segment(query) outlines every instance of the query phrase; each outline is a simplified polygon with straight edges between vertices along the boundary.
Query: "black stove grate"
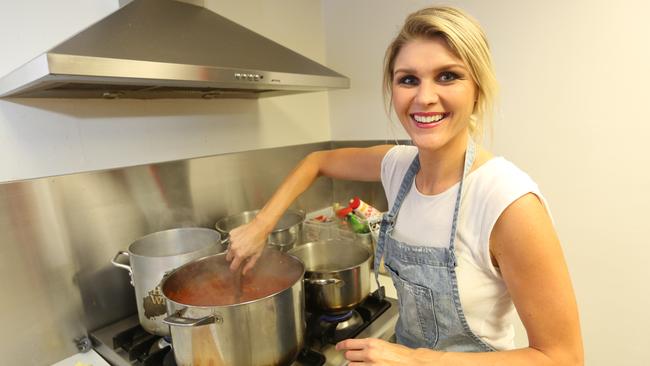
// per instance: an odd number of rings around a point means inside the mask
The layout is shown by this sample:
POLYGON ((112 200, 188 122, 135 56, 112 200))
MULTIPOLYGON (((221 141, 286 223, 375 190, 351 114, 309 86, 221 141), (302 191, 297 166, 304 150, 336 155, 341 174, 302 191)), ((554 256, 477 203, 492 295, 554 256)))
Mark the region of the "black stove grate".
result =
POLYGON ((113 338, 113 348, 118 349, 120 348, 127 353, 130 361, 137 361, 146 366, 157 366, 162 365, 162 361, 164 357, 169 351, 171 347, 157 347, 162 337, 151 334, 145 331, 140 325, 136 325, 117 334, 113 338))
POLYGON ((301 365, 308 366, 321 366, 325 364, 326 360, 325 356, 321 353, 308 349, 304 349, 298 356, 296 362, 301 365))
POLYGON ((144 362, 143 360, 143 366, 167 366, 176 365, 171 347, 167 347, 160 350, 148 356, 144 362))

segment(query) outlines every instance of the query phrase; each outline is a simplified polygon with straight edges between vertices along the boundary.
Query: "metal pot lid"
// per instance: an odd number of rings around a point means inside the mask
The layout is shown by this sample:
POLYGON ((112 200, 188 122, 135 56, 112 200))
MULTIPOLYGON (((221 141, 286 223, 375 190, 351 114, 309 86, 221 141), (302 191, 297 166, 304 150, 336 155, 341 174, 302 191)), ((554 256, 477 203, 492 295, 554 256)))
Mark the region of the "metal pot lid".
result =
POLYGON ((273 296, 291 287, 298 282, 301 282, 305 272, 304 265, 297 259, 285 253, 272 249, 265 249, 256 266, 238 281, 239 272, 232 272, 229 268, 230 263, 226 259, 226 252, 201 258, 188 263, 178 268, 165 277, 161 284, 162 293, 166 299, 186 306, 232 306, 245 304, 273 296), (238 282, 242 286, 238 292, 238 282))

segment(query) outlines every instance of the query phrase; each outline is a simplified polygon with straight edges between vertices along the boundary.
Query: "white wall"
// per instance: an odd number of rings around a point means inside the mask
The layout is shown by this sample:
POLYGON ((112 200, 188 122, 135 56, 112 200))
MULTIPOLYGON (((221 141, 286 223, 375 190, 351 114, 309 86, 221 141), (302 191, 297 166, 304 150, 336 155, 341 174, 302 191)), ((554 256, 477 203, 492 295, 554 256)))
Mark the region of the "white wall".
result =
MULTIPOLYGON (((647 111, 648 87, 650 83, 650 23, 647 19, 650 5, 642 1, 551 0, 542 2, 502 1, 449 1, 445 3, 463 7, 482 23, 490 39, 502 92, 491 150, 513 161, 528 172, 539 184, 550 203, 570 268, 579 304, 588 365, 647 365, 647 355, 650 300, 650 243, 647 236, 650 180, 646 147, 650 136, 650 118, 647 111)), ((330 97, 332 136, 334 140, 369 139, 393 139, 381 101, 381 65, 385 48, 408 12, 429 5, 430 1, 361 0, 355 1, 323 0, 329 66, 352 77, 352 89, 330 97)), ((400 131, 396 137, 407 137, 400 131)))
MULTIPOLYGON (((48 100, 26 99, 0 100, 0 182, 128 166, 217 154, 330 140, 327 91, 254 100, 48 100)), ((0 44, 3 50, 0 60, 0 75, 4 75, 118 8, 118 0, 68 0, 52 2, 45 0, 3 1, 0 5, 0 44)), ((325 52, 320 1, 293 0, 271 3, 260 0, 205 0, 207 7, 323 64, 325 52)))

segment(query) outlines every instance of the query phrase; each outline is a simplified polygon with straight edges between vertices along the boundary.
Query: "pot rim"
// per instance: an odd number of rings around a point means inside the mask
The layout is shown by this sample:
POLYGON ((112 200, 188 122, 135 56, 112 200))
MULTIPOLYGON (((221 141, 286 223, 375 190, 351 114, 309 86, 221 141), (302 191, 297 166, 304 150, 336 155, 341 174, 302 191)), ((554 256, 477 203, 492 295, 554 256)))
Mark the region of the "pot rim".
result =
POLYGON ((266 296, 244 302, 224 305, 197 305, 185 304, 171 299, 165 294, 164 287, 166 282, 172 275, 188 265, 209 259, 210 258, 221 255, 226 255, 226 251, 221 253, 213 254, 198 258, 184 264, 165 274, 159 284, 161 293, 165 300, 173 303, 179 306, 202 309, 221 308, 234 308, 240 306, 249 305, 256 302, 260 302, 264 300, 275 296, 290 289, 298 283, 303 287, 303 280, 306 272, 304 263, 293 256, 291 256, 302 268, 301 275, 291 284, 285 288, 283 288, 266 296))
MULTIPOLYGON (((369 257, 368 259, 356 265, 355 265, 345 268, 334 270, 329 271, 321 270, 314 271, 312 270, 305 270, 305 274, 335 274, 355 269, 364 266, 368 261, 369 263, 372 257, 369 257)), ((299 258, 296 259, 300 260, 299 258)))
POLYGON ((221 245, 223 236, 220 232, 216 230, 211 228, 199 227, 180 227, 176 228, 172 228, 164 230, 152 232, 141 237, 134 241, 128 246, 127 250, 130 256, 138 257, 143 258, 164 258, 169 257, 180 256, 211 248, 211 245, 206 245, 206 246, 197 250, 184 252, 180 253, 174 253, 159 255, 147 255, 135 253, 132 249, 132 247, 151 237, 174 231, 201 231, 205 232, 216 233, 216 241, 212 245, 221 245))
MULTIPOLYGON (((303 210, 293 209, 287 209, 283 214, 283 216, 287 214, 294 214, 300 217, 300 221, 286 227, 280 228, 274 228, 270 234, 278 233, 282 232, 287 231, 296 225, 300 225, 304 222, 306 215, 303 210)), ((226 216, 221 218, 215 223, 214 227, 222 236, 226 237, 229 235, 229 231, 224 230, 218 226, 219 224, 226 220, 237 216, 241 216, 253 214, 257 215, 261 209, 252 210, 244 211, 239 213, 226 216)))
POLYGON ((366 263, 371 261, 373 257, 373 253, 369 251, 361 244, 352 241, 348 244, 357 246, 363 249, 368 253, 368 257, 363 261, 357 264, 346 267, 340 269, 332 270, 308 270, 305 265, 299 257, 291 252, 296 252, 302 248, 302 247, 321 242, 325 242, 336 239, 326 239, 324 240, 316 241, 305 243, 298 245, 286 252, 288 254, 295 258, 300 262, 303 263, 303 267, 305 267, 305 273, 307 274, 311 273, 320 274, 334 274, 354 269, 365 265, 366 263))

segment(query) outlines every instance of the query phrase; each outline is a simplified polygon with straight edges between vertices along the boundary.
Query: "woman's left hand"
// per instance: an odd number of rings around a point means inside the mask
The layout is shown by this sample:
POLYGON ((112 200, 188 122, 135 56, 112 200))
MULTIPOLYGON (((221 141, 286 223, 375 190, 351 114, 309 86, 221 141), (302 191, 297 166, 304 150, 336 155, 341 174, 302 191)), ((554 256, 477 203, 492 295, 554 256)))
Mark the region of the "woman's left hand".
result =
POLYGON ((349 339, 341 341, 336 346, 336 350, 345 351, 344 357, 349 361, 349 366, 372 365, 405 365, 416 365, 425 363, 435 365, 436 360, 440 358, 443 353, 430 350, 426 350, 413 349, 400 345, 373 338, 367 338, 365 339, 349 339), (426 362, 423 357, 426 357, 426 362))

